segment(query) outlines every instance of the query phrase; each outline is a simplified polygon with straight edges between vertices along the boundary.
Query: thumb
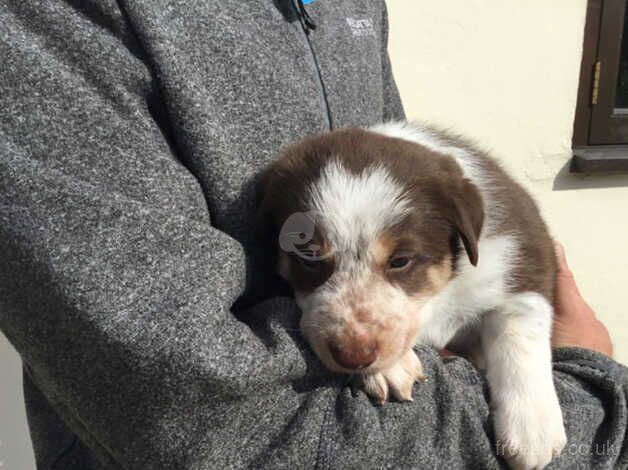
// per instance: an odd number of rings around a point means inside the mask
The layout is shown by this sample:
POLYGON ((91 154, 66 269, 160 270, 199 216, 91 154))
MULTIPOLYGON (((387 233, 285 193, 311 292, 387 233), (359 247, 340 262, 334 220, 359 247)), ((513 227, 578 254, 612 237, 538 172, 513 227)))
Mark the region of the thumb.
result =
POLYGON ((573 307, 581 304, 586 305, 585 301, 583 300, 575 280, 574 276, 567 263, 564 247, 558 241, 553 241, 557 262, 556 296, 554 300, 555 312, 558 316, 568 316, 578 312, 582 313, 582 309, 573 307))
POLYGON ((568 265, 564 248, 561 243, 553 240, 555 254, 557 262, 557 266, 558 270, 557 274, 562 277, 572 278, 573 280, 573 275, 568 265))

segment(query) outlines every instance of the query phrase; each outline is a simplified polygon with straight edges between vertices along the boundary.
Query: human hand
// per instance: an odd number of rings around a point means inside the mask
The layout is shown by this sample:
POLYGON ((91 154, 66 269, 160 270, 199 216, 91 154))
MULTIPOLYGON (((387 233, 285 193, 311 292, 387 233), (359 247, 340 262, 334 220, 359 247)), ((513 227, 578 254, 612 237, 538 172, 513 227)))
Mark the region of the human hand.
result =
POLYGON ((609 356, 613 355, 613 348, 607 328, 596 317, 594 312, 582 297, 578 289, 573 275, 567 263, 564 249, 560 243, 554 242, 555 251, 557 259, 558 267, 554 305, 554 315, 551 341, 552 347, 564 347, 573 346, 593 350, 609 356))

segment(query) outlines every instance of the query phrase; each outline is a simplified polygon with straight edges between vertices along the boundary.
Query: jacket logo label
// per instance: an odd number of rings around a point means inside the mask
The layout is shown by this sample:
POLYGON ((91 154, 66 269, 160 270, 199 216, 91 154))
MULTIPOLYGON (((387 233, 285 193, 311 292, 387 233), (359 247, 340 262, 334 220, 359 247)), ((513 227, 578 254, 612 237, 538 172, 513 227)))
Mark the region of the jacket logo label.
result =
POLYGON ((372 19, 368 18, 361 19, 359 18, 346 18, 347 23, 351 30, 354 37, 376 36, 374 27, 372 19))

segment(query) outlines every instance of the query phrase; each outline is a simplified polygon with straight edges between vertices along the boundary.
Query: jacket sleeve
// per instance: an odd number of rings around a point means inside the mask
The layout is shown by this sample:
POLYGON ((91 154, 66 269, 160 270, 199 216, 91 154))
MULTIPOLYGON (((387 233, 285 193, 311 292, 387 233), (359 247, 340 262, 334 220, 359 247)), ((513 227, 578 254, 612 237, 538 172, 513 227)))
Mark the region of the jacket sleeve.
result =
MULTIPOLYGON (((350 468, 474 468, 495 469, 508 468, 506 462, 497 456, 490 410, 490 394, 485 377, 464 359, 459 357, 443 359, 433 349, 421 348, 418 352, 424 367, 426 381, 415 386, 412 403, 389 403, 379 408, 367 406, 364 395, 353 396, 346 390, 340 392, 330 415, 334 417, 324 428, 321 459, 324 467, 333 468, 339 462, 351 462, 350 468)), ((548 468, 569 470, 574 468, 603 469, 627 468, 628 463, 628 439, 626 432, 628 421, 628 375, 626 367, 598 353, 576 348, 565 348, 554 351, 554 379, 562 410, 569 443, 548 468)))
POLYGON ((263 390, 274 399, 281 398, 286 413, 275 415, 280 420, 299 406, 290 382, 305 375, 306 363, 291 329, 272 326, 296 318, 296 306, 288 299, 277 298, 251 309, 265 323, 255 333, 231 314, 230 307, 242 291, 246 272, 242 246, 212 226, 201 188, 189 171, 173 156, 171 143, 158 123, 160 94, 115 1, 107 2, 0 2, 0 203, 0 328, 19 352, 37 386, 74 431, 109 464, 124 467, 184 468, 188 453, 211 427, 213 439, 231 438, 243 429, 258 434, 259 416, 241 416, 227 426, 226 420, 244 396, 256 396, 251 390, 263 390))
POLYGON ((586 349, 572 347, 553 350, 554 377, 566 427, 568 442, 560 457, 560 468, 628 468, 628 369, 605 355, 586 349))

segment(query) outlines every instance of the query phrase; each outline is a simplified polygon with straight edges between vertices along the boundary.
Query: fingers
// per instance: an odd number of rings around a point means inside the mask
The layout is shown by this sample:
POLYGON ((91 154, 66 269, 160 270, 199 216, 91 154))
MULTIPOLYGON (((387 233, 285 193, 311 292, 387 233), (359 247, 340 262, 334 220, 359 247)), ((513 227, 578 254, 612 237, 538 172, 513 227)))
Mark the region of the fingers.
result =
POLYGON ((580 296, 580 293, 575 281, 574 275, 568 265, 564 248, 560 243, 554 240, 553 242, 557 264, 557 271, 556 288, 558 297, 566 293, 570 296, 575 295, 580 296))
POLYGON ((554 249, 558 267, 558 275, 561 276, 574 277, 568 265, 564 248, 561 243, 554 240, 553 242, 554 246, 554 249))
POLYGON ((568 265, 564 248, 559 242, 553 241, 557 264, 556 290, 555 292, 554 307, 555 315, 559 317, 575 315, 582 311, 581 304, 584 304, 580 294, 573 275, 568 265))
POLYGON ((573 275, 567 263, 564 247, 554 240, 554 246, 558 268, 554 304, 555 313, 552 334, 552 343, 553 347, 570 346, 576 346, 597 351, 612 357, 613 349, 608 331, 604 325, 595 317, 595 313, 582 297, 578 289, 573 275))
POLYGON ((560 317, 585 316, 593 318, 595 315, 593 311, 583 298, 577 286, 574 276, 567 263, 564 247, 558 241, 553 241, 558 267, 554 304, 555 316, 560 317))

